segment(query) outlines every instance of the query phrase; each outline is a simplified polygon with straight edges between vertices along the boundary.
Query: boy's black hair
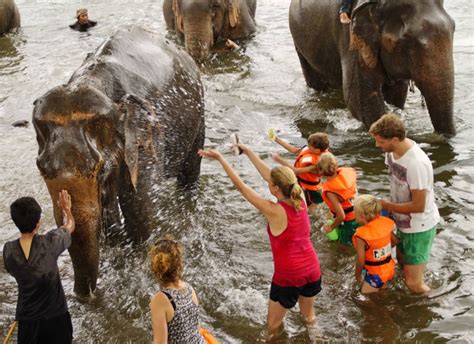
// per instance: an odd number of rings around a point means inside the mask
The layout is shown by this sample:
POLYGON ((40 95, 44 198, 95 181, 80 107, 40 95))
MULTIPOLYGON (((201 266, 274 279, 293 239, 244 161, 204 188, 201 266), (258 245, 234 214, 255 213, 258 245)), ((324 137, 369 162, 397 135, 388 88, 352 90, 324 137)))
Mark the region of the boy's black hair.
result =
POLYGON ((41 213, 42 211, 40 206, 34 198, 30 197, 21 197, 13 202, 10 206, 10 211, 11 217, 13 221, 20 231, 22 233, 29 233, 33 231, 36 227, 41 217, 41 213))

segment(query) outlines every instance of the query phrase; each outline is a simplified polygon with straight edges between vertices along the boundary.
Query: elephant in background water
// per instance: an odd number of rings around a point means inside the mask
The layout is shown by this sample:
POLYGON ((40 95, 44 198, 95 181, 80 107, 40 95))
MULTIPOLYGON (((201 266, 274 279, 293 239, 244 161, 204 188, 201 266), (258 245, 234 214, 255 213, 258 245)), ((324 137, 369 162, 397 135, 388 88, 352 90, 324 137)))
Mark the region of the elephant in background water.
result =
POLYGON ((39 148, 37 165, 46 183, 54 205, 56 221, 61 224, 61 212, 56 206, 56 200, 59 190, 67 189, 72 197, 76 228, 69 251, 73 263, 75 280, 74 291, 85 296, 95 290, 98 275, 99 257, 98 241, 100 230, 120 225, 120 212, 123 216, 127 232, 136 240, 141 241, 147 238, 156 221, 153 199, 153 186, 160 183, 161 178, 175 177, 184 184, 198 180, 201 160, 196 151, 203 147, 205 126, 204 118, 203 90, 197 65, 185 52, 171 44, 139 28, 132 28, 127 30, 122 30, 106 40, 94 53, 90 54, 66 84, 54 88, 36 100, 33 112, 33 123, 36 131, 39 148))
POLYGON ((20 16, 19 12, 14 0, 0 0, 0 36, 8 32, 13 29, 19 28, 21 23, 20 16))
POLYGON ((419 1, 415 0, 354 0, 351 25, 344 25, 339 22, 338 11, 341 1, 327 0, 291 0, 289 23, 295 46, 307 85, 317 90, 342 87, 345 101, 352 115, 364 123, 367 128, 385 112, 385 101, 400 108, 404 108, 409 80, 413 80, 425 98, 433 126, 436 131, 448 137, 456 134, 453 113, 454 79, 453 56, 453 35, 455 27, 454 21, 444 10, 442 0, 419 1))
POLYGON ((256 0, 164 0, 163 7, 163 12, 166 23, 167 29, 171 30, 175 30, 180 38, 184 39, 186 49, 193 58, 198 61, 202 61, 208 57, 211 49, 217 41, 230 39, 233 40, 247 37, 256 31, 255 15, 256 9, 256 0))

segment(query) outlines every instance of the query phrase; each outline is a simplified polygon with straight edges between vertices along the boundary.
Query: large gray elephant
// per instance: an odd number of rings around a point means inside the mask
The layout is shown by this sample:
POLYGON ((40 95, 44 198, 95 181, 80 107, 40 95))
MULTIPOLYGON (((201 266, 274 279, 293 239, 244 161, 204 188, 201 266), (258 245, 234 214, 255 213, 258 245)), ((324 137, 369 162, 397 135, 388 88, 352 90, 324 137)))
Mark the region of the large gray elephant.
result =
POLYGON ((446 136, 453 136, 456 131, 453 116, 454 75, 453 62, 453 36, 455 25, 453 20, 444 9, 442 0, 428 0, 424 1, 412 0, 354 0, 351 25, 344 25, 339 22, 338 15, 340 1, 330 0, 291 0, 289 22, 294 42, 308 86, 317 90, 325 90, 330 87, 337 88, 342 86, 345 101, 353 116, 360 120, 368 127, 385 112, 385 101, 402 109, 405 103, 409 80, 413 80, 425 98, 434 130, 446 136))
POLYGON ((17 7, 14 0, 0 0, 0 36, 8 32, 13 29, 20 27, 21 22, 20 19, 20 15, 17 7))
POLYGON ((252 34, 256 29, 255 19, 256 5, 256 0, 164 0, 163 7, 163 12, 168 30, 175 30, 180 37, 184 40, 186 49, 193 58, 200 61, 208 57, 211 49, 216 41, 229 39, 233 40, 246 37, 252 34))
POLYGON ((154 194, 153 189, 164 177, 177 177, 182 184, 198 180, 201 159, 196 152, 203 146, 205 129, 204 118, 203 90, 198 69, 193 60, 184 51, 144 30, 135 27, 130 29, 122 30, 106 40, 94 53, 90 54, 66 84, 54 88, 36 100, 33 112, 33 120, 39 146, 37 165, 46 183, 54 205, 57 224, 61 223, 61 212, 56 206, 58 190, 67 189, 72 197, 76 228, 69 251, 73 263, 75 279, 74 291, 79 294, 88 294, 96 288, 99 260, 98 237, 101 229, 120 224, 120 212, 123 216, 126 230, 136 241, 145 239, 155 224, 154 194))

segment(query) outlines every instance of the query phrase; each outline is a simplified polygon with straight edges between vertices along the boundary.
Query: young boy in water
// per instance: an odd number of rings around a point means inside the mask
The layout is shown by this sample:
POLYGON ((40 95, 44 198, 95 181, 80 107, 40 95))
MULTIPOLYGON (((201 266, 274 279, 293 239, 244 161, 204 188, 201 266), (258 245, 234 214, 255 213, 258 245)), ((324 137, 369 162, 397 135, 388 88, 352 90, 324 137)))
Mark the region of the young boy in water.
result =
POLYGON ((280 138, 272 131, 268 138, 277 143, 291 153, 297 155, 296 159, 293 166, 286 160, 277 153, 273 155, 273 159, 278 163, 284 166, 291 168, 296 175, 298 180, 298 183, 303 189, 306 201, 308 207, 313 208, 318 204, 323 203, 321 192, 322 187, 320 181, 320 175, 317 166, 320 155, 326 152, 329 146, 329 139, 327 134, 319 132, 310 135, 307 140, 307 146, 299 148, 292 145, 280 138))
POLYGON ((342 0, 341 6, 339 11, 339 15, 340 21, 342 24, 349 24, 351 21, 350 15, 351 11, 352 4, 352 0, 342 0))
POLYGON ((395 263, 391 255, 393 245, 395 246, 398 242, 398 238, 394 235, 395 222, 389 218, 380 215, 382 208, 381 202, 371 195, 363 195, 356 198, 354 202, 355 219, 361 226, 356 231, 352 239, 357 255, 355 270, 355 276, 357 281, 361 286, 361 292, 365 294, 369 293, 378 292, 380 288, 385 288, 387 282, 393 278, 395 263))
POLYGON ((28 197, 19 198, 11 204, 10 209, 12 220, 21 232, 20 238, 6 243, 3 249, 3 259, 5 268, 17 281, 19 292, 15 318, 18 322, 18 343, 49 343, 66 344, 72 342, 72 324, 58 270, 57 261, 60 254, 71 245, 71 235, 75 227, 74 219, 71 210, 71 199, 67 191, 63 190, 59 193, 58 207, 62 210, 63 218, 63 225, 42 235, 38 234, 41 223, 41 208, 34 198, 28 197))

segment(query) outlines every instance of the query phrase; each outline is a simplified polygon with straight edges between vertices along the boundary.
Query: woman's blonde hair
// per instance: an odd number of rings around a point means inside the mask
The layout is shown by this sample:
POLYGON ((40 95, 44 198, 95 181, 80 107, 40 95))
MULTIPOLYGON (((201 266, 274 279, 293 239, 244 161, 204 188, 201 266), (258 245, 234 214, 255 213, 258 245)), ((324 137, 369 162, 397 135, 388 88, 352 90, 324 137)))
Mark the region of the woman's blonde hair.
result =
POLYGON ((295 209, 300 210, 301 208, 301 203, 303 200, 301 196, 302 190, 297 181, 297 179, 292 169, 288 167, 284 166, 276 166, 271 171, 271 179, 273 184, 278 186, 281 190, 284 196, 290 200, 292 204, 295 209))
POLYGON ((337 171, 338 166, 336 157, 331 153, 330 152, 326 152, 326 153, 321 154, 317 165, 319 173, 324 176, 333 176, 337 171))
POLYGON ((362 195, 355 198, 354 203, 354 211, 357 216, 362 216, 369 222, 378 216, 382 210, 382 206, 380 201, 371 195, 362 195))
POLYGON ((149 254, 151 269, 157 279, 161 285, 166 285, 172 283, 177 283, 182 278, 183 270, 183 249, 182 245, 170 237, 166 237, 158 240, 149 250, 149 254))

